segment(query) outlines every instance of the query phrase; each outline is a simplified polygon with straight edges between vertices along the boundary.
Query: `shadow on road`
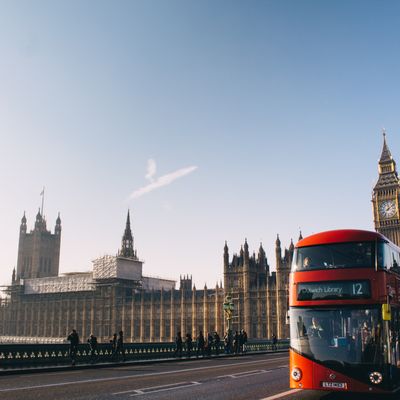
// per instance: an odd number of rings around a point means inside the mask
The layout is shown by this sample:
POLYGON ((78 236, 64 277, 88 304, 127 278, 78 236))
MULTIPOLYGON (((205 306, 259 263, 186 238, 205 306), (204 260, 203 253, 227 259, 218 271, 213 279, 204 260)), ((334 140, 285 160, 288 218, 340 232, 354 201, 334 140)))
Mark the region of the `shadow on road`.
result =
POLYGON ((359 399, 366 400, 381 400, 385 397, 385 400, 392 400, 399 399, 399 395, 379 395, 375 394, 375 395, 370 394, 358 393, 342 393, 337 392, 333 393, 329 393, 325 395, 321 394, 320 400, 361 400, 359 399))
POLYGON ((400 399, 400 394, 391 395, 387 394, 383 395, 376 395, 361 393, 351 393, 335 392, 313 391, 304 391, 291 395, 290 400, 361 400, 383 400, 381 399, 390 400, 396 400, 400 399))

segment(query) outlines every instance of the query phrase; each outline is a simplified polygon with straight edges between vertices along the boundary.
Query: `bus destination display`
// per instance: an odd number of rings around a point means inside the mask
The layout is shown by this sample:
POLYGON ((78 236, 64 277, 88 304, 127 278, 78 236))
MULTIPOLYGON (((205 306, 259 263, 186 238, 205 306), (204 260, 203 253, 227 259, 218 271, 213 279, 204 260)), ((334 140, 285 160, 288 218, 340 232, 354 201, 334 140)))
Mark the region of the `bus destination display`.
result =
POLYGON ((334 281, 316 282, 298 283, 297 296, 297 301, 312 300, 346 299, 363 299, 371 297, 370 282, 366 280, 361 281, 334 281))

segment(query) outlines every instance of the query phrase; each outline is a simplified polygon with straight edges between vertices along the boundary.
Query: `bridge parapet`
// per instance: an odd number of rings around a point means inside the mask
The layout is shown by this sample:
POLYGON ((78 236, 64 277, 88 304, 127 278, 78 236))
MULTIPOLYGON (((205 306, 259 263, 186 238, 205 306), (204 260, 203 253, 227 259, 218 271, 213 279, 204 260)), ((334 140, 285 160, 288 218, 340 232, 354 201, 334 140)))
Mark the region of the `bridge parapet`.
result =
MULTIPOLYGON (((69 352, 70 344, 60 343, 56 343, 48 344, 44 343, 38 344, 0 344, 0 371, 6 369, 30 368, 56 366, 65 366, 71 364, 71 360, 69 352)), ((145 360, 166 359, 175 357, 175 345, 172 341, 162 343, 130 343, 124 344, 125 361, 145 360)), ((78 345, 76 357, 76 363, 82 364, 99 363, 109 363, 115 361, 122 361, 122 355, 115 355, 110 344, 106 343, 98 344, 96 354, 92 355, 88 344, 84 343, 78 345)), ((245 352, 258 352, 273 351, 273 346, 272 341, 263 341, 249 341, 245 347, 245 352)), ((277 343, 277 350, 289 349, 289 340, 282 340, 277 343)), ((220 355, 224 353, 224 344, 222 342, 218 348, 220 355)), ((194 345, 190 355, 194 356, 197 351, 196 345, 194 345)), ((214 356, 216 353, 215 344, 211 351, 214 356)), ((187 356, 186 350, 184 347, 183 358, 187 356)))

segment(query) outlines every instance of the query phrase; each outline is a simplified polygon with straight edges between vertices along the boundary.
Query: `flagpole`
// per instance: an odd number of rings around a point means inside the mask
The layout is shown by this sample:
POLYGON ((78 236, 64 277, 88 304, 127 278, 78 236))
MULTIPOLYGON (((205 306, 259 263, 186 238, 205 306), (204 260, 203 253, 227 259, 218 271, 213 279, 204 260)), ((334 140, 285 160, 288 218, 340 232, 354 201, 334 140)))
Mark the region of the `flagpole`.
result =
POLYGON ((44 194, 45 188, 44 186, 41 194, 42 198, 42 205, 41 214, 43 217, 44 213, 43 215, 44 203, 44 194))

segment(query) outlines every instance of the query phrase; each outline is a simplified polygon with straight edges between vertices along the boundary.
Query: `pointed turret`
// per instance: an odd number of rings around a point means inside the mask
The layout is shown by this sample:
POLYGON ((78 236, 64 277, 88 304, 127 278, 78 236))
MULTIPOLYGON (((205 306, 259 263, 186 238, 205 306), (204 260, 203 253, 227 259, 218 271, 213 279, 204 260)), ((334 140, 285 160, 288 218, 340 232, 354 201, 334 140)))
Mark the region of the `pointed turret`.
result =
POLYGON ((58 216, 56 220, 55 231, 54 231, 56 235, 60 235, 61 233, 62 228, 61 227, 61 222, 60 213, 58 213, 58 216))
POLYGON ((229 250, 227 245, 227 241, 225 241, 224 252, 224 269, 228 269, 229 265, 229 250))
POLYGON ((303 238, 301 230, 299 232, 299 236, 298 241, 302 240, 303 238))
POLYGON ((40 207, 36 216, 35 227, 36 232, 37 231, 42 231, 46 230, 46 222, 41 213, 40 207))
POLYGON ((281 242, 279 238, 279 234, 277 234, 276 245, 275 249, 276 263, 276 271, 277 269, 277 272, 281 265, 281 242))
POLYGON ((258 252, 258 260, 260 261, 264 259, 265 257, 265 252, 263 248, 262 244, 260 241, 260 246, 258 252))
POLYGON ((25 214, 25 210, 23 216, 21 220, 20 231, 21 234, 25 234, 27 230, 27 220, 25 214))
POLYGON ((268 267, 266 255, 265 251, 262 245, 262 243, 260 243, 260 246, 258 252, 258 258, 257 260, 259 265, 262 269, 263 270, 267 270, 268 272, 268 267))
POLYGON ((247 242, 247 238, 245 238, 244 249, 244 264, 247 265, 249 264, 249 247, 247 242))
POLYGON ((293 240, 292 238, 290 244, 289 248, 289 252, 288 265, 290 267, 292 263, 293 259, 294 251, 294 245, 293 240))
POLYGON ((241 244, 240 253, 239 251, 238 265, 239 267, 243 266, 244 254, 243 246, 241 244))

